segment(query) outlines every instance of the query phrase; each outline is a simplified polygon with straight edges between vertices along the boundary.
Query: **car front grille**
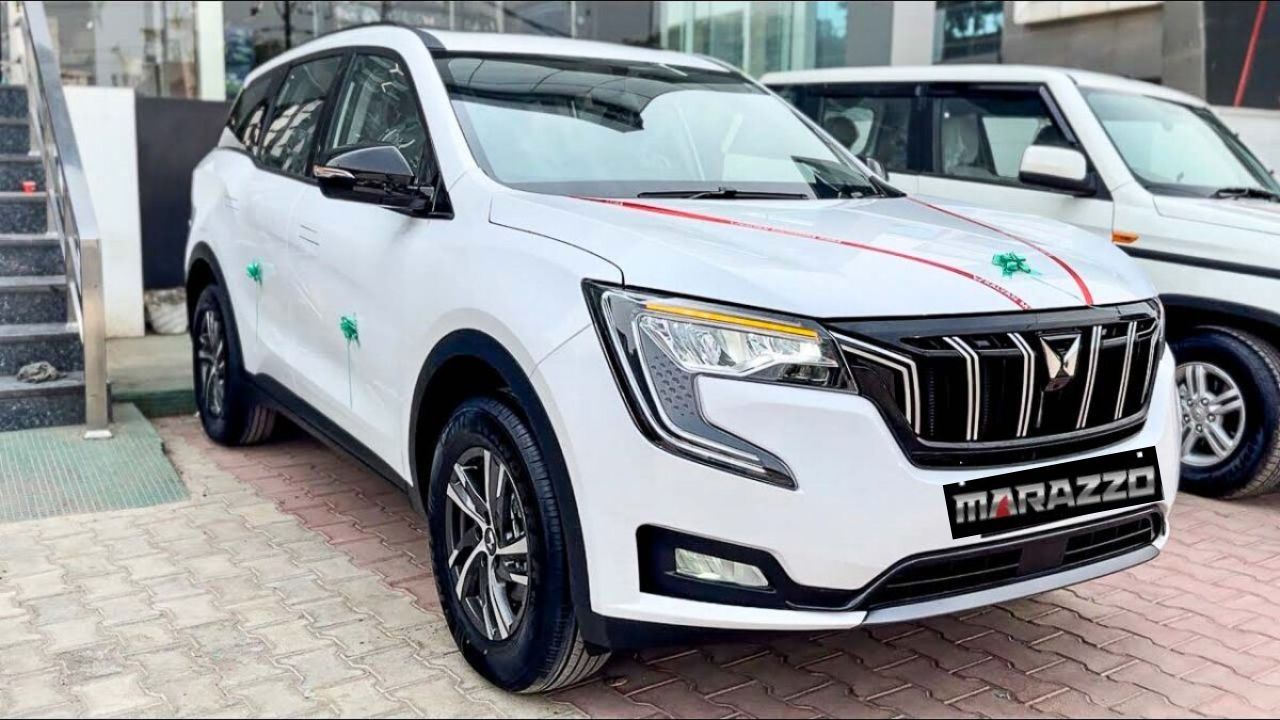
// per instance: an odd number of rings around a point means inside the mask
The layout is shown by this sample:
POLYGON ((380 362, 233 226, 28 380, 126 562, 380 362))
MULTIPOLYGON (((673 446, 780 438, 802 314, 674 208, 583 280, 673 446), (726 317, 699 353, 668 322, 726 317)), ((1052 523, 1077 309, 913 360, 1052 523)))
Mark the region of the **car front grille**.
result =
POLYGON ((1068 570, 1134 551, 1154 543, 1162 533, 1162 518, 1158 511, 1146 510, 1141 513, 1107 521, 1015 540, 912 559, 902 563, 881 577, 857 601, 858 609, 869 610, 934 600, 954 595, 975 592, 1068 570))
POLYGON ((1039 459, 1082 449, 1092 440, 1108 439, 1143 420, 1163 342, 1161 320, 1156 304, 1144 303, 1040 313, 829 323, 862 392, 887 411, 914 459, 924 464, 992 464, 1003 461, 1039 459))

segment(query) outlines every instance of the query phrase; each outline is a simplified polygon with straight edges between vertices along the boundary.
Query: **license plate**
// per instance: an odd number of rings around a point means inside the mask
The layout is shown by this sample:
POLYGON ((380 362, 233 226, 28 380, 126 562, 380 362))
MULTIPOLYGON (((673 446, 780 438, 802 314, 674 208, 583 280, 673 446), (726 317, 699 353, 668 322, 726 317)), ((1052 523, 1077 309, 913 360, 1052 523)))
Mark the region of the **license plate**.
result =
POLYGON ((1103 511, 1147 504, 1161 500, 1163 493, 1159 468, 1154 447, 1143 450, 1130 451, 946 485, 944 491, 953 538, 998 534, 1103 511))

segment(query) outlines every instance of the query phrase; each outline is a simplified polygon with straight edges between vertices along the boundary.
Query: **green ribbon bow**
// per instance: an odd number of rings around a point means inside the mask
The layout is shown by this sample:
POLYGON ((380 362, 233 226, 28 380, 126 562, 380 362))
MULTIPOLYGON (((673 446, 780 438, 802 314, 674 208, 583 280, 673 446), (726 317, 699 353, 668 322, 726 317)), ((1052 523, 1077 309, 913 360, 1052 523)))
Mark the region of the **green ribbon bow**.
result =
POLYGON ((354 314, 349 316, 341 316, 339 322, 339 327, 346 341, 347 352, 349 406, 353 408, 353 389, 352 370, 351 347, 353 343, 358 347, 360 343, 358 323, 356 316, 354 314))
POLYGON ((356 318, 353 314, 352 316, 340 316, 339 327, 349 346, 352 342, 359 346, 359 334, 358 323, 356 318))
POLYGON ((1013 252, 995 254, 992 259, 992 264, 1001 268, 1004 277, 1011 277, 1018 272, 1023 272, 1029 274, 1036 274, 1028 265, 1025 257, 1013 252))
POLYGON ((246 268, 247 276, 254 282, 259 285, 262 285, 263 281, 263 269, 261 263, 257 260, 253 260, 246 268))

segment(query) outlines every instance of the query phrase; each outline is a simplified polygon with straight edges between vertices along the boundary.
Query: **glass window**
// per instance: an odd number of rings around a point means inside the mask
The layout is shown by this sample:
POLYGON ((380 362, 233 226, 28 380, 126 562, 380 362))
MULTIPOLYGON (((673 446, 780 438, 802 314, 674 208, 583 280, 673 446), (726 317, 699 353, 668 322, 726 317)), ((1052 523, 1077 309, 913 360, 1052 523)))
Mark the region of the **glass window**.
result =
POLYGON ((1063 133, 1053 120, 1042 98, 1035 92, 1010 92, 998 94, 940 98, 936 101, 935 130, 937 137, 935 165, 938 172, 949 177, 1016 184, 1023 153, 1030 144, 1064 146, 1068 144, 1063 133))
POLYGON ((312 143, 327 95, 341 67, 343 56, 331 56, 299 64, 290 69, 276 97, 272 118, 263 136, 261 161, 268 166, 299 176, 307 175, 312 143))
POLYGON ((1154 192, 1162 193, 1209 196, 1225 188, 1253 188, 1280 192, 1280 185, 1243 143, 1210 112, 1147 96, 1124 93, 1091 90, 1085 92, 1085 98, 1124 160, 1139 181, 1154 192))
POLYGON ((822 94, 817 97, 817 118, 822 127, 840 143, 856 155, 865 155, 878 160, 890 171, 907 171, 910 123, 913 98, 907 95, 895 96, 865 96, 842 94, 822 94))
POLYGON ((427 136, 409 78, 396 60, 384 56, 358 55, 354 60, 336 105, 323 157, 327 158, 352 148, 375 145, 392 145, 398 148, 416 173, 423 159, 427 136))
POLYGON ((837 2, 824 1, 813 3, 815 24, 814 35, 814 67, 837 67, 847 65, 846 52, 848 25, 848 2, 837 2))
POLYGON ((90 85, 134 88, 140 95, 190 98, 198 96, 198 75, 196 67, 195 3, 190 1, 114 2, 73 0, 44 3, 59 60, 63 82, 68 85, 90 85))
POLYGON ((937 3, 935 33, 934 62, 964 60, 989 60, 998 61, 1004 20, 1003 11, 1004 3, 999 0, 941 0, 937 3))
POLYGON ((258 78, 240 93, 228 118, 227 126, 239 141, 242 148, 255 149, 259 139, 264 117, 270 102, 270 91, 276 74, 267 74, 258 78))
POLYGON ((878 193, 864 174, 795 114, 789 105, 729 72, 645 63, 457 55, 436 61, 471 151, 488 175, 508 185, 536 192, 623 197, 663 196, 674 197, 725 190, 743 193, 782 193, 801 199, 878 193))

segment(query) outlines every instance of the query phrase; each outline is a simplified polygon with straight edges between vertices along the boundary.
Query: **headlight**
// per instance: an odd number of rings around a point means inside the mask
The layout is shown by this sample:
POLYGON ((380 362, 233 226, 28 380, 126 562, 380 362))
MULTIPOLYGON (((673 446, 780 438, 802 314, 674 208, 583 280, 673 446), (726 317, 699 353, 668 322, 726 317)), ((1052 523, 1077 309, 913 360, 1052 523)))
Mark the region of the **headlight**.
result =
POLYGON ((705 375, 850 392, 854 385, 833 340, 815 322, 685 299, 623 290, 589 282, 584 284, 589 304, 606 351, 637 424, 653 442, 676 454, 782 487, 795 488, 793 476, 783 461, 768 451, 709 423, 703 416, 698 398, 697 377, 705 375))

